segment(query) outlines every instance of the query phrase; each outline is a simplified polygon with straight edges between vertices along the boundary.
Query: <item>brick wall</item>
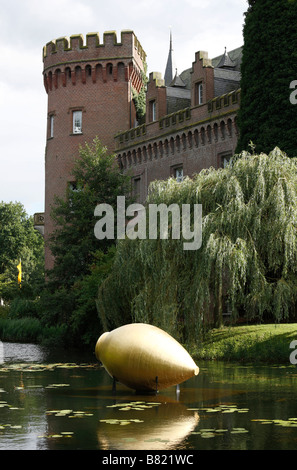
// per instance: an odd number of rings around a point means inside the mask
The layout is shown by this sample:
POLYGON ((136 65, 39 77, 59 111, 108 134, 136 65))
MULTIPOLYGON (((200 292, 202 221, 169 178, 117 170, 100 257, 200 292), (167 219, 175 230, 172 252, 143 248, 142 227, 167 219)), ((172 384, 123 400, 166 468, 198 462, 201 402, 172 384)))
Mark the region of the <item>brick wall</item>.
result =
POLYGON ((99 35, 88 35, 84 45, 82 36, 73 36, 69 40, 62 38, 47 44, 44 49, 44 80, 45 88, 48 94, 48 119, 47 140, 45 156, 45 232, 46 251, 45 255, 46 269, 51 268, 53 261, 50 251, 47 246, 48 237, 54 228, 50 215, 51 209, 55 195, 64 196, 68 182, 72 181, 71 172, 74 160, 78 155, 78 147, 86 142, 91 142, 96 135, 107 148, 113 153, 115 147, 114 136, 117 132, 131 127, 135 120, 135 111, 132 99, 132 87, 139 91, 142 84, 141 72, 145 55, 134 33, 130 31, 121 33, 121 43, 117 42, 115 32, 104 33, 104 42, 100 44, 99 35), (74 111, 80 111, 82 116, 82 124, 81 133, 73 133, 73 115, 74 111))
POLYGON ((156 179, 166 179, 174 175, 174 170, 179 167, 183 168, 184 176, 192 176, 205 168, 213 167, 218 168, 224 166, 224 161, 234 154, 238 137, 238 131, 236 119, 240 101, 240 90, 221 96, 201 105, 189 108, 161 118, 156 121, 118 135, 116 139, 116 150, 120 166, 126 171, 132 172, 132 187, 134 179, 140 180, 139 202, 144 202, 147 194, 149 184, 156 179))

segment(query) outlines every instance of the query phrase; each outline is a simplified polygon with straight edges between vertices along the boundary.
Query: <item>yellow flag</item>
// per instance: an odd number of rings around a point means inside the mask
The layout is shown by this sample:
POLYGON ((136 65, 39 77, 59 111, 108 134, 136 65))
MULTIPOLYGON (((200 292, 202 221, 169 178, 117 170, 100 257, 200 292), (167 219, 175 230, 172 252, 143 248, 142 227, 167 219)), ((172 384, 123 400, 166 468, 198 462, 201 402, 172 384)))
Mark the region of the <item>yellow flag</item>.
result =
POLYGON ((21 284, 22 276, 22 270, 21 259, 17 267, 18 271, 19 271, 18 276, 18 283, 21 284))

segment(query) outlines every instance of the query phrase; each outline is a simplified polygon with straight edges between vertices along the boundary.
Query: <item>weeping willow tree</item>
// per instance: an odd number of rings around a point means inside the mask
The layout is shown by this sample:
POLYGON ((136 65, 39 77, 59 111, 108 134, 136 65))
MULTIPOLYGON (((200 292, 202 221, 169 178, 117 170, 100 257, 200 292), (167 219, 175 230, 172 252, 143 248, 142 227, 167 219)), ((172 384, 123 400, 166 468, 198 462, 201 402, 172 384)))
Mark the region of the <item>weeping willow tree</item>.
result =
POLYGON ((297 292, 297 159, 290 159, 276 147, 269 155, 263 154, 257 155, 244 152, 233 159, 227 168, 203 170, 192 179, 187 178, 180 184, 174 179, 154 182, 151 186, 147 204, 191 204, 202 204, 203 218, 202 247, 195 251, 184 251, 183 240, 172 240, 169 233, 168 240, 126 240, 119 242, 112 273, 100 289, 97 303, 99 315, 106 330, 130 321, 151 323, 164 329, 181 341, 190 342, 195 340, 205 325, 221 325, 227 301, 234 320, 243 315, 245 320, 270 321, 279 321, 295 319, 297 292))

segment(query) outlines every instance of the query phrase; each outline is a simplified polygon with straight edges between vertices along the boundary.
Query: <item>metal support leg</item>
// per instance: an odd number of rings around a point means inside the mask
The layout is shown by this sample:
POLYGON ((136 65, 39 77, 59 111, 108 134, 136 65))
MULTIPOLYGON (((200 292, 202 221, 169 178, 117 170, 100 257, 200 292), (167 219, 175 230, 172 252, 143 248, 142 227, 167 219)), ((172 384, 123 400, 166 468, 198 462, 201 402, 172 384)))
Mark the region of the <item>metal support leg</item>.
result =
POLYGON ((114 393, 116 393, 116 380, 113 376, 113 380, 112 391, 114 393))
POLYGON ((156 379, 156 395, 158 392, 158 377, 157 375, 155 381, 156 379))

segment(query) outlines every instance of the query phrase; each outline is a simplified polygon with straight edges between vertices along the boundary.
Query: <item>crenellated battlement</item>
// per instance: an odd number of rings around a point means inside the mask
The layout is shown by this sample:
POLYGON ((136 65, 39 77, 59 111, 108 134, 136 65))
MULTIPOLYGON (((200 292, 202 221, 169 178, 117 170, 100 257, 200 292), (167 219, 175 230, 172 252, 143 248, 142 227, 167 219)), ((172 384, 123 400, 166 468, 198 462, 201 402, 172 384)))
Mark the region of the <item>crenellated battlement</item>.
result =
POLYGON ((143 83, 142 73, 144 70, 144 64, 146 59, 146 55, 141 45, 133 31, 129 30, 121 31, 121 41, 118 43, 116 31, 108 31, 103 34, 103 42, 100 41, 99 33, 88 33, 85 38, 82 34, 73 35, 69 37, 61 37, 47 43, 43 50, 44 73, 44 84, 47 92, 57 89, 61 86, 65 87, 68 83, 74 85, 80 83, 85 84, 89 79, 94 83, 101 81, 106 82, 111 78, 115 81, 132 81, 132 86, 139 92, 143 83))
POLYGON ((109 58, 116 57, 133 56, 137 55, 141 61, 145 62, 146 58, 146 54, 136 36, 132 30, 125 30, 121 32, 121 39, 118 43, 116 31, 106 31, 103 35, 103 42, 100 41, 100 37, 98 32, 92 33, 88 33, 85 38, 80 34, 73 35, 69 37, 61 37, 51 41, 46 44, 43 49, 43 60, 46 67, 54 65, 54 63, 64 62, 69 54, 69 60, 76 60, 71 58, 72 55, 79 54, 78 59, 82 57, 83 52, 85 59, 96 58, 109 58))

